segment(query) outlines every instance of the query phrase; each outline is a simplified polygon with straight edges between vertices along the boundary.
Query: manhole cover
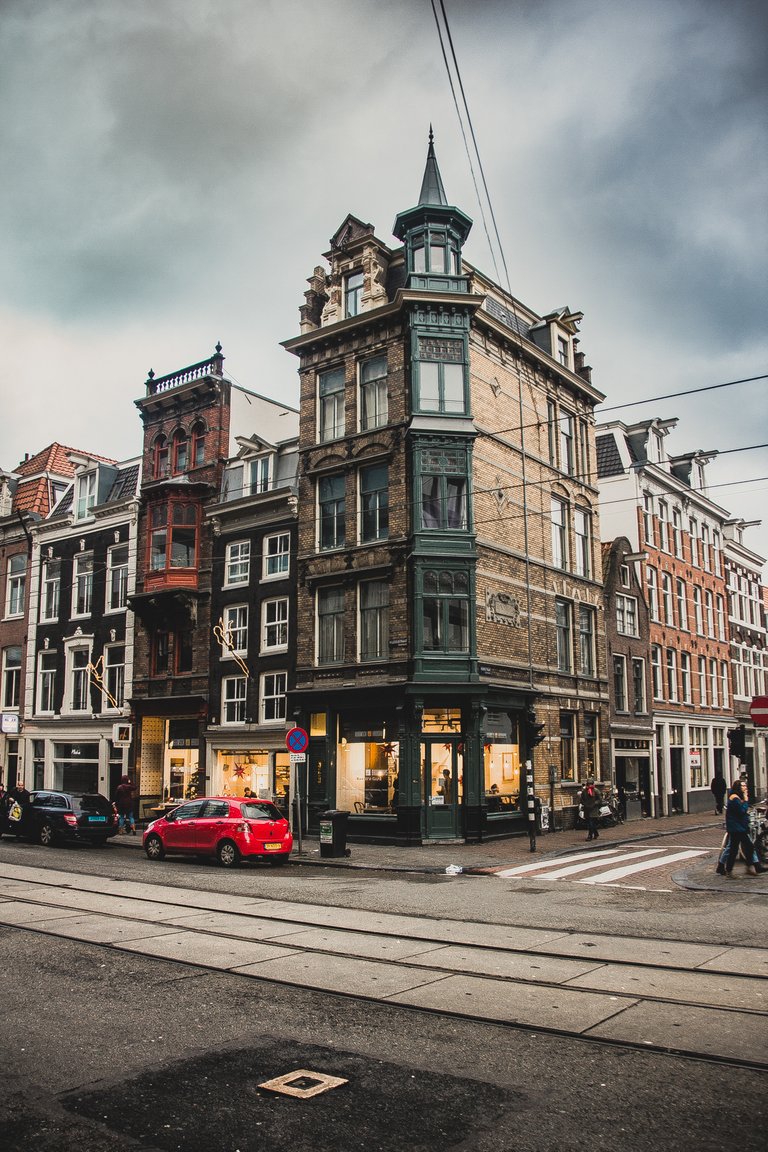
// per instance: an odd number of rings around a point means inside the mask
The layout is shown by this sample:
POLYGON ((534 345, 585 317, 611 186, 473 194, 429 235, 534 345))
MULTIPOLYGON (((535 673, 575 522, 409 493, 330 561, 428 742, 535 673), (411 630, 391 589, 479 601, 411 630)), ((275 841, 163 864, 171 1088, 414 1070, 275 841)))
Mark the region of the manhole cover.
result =
POLYGON ((303 1069, 301 1069, 261 1083, 257 1087, 285 1095, 303 1099, 307 1099, 348 1083, 347 1079, 332 1076, 303 1069))

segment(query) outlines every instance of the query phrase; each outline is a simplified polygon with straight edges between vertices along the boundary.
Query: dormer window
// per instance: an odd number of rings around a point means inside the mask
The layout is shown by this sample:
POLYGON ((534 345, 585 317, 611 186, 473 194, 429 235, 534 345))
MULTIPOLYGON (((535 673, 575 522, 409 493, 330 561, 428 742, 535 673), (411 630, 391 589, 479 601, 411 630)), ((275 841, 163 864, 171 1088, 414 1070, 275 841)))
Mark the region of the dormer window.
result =
POLYGON ((175 433, 173 441, 173 473, 177 474, 185 472, 187 468, 188 458, 188 441, 186 431, 180 430, 175 433))
POLYGON ((353 317, 359 315, 362 309, 363 277, 363 271, 357 271, 348 275, 345 279, 345 289, 344 293, 345 301, 345 317, 353 317))
POLYGON ((557 358, 560 364, 566 367, 569 367, 569 343, 568 339, 558 334, 557 339, 557 358))
POLYGON ((250 495, 268 492, 271 486, 272 455, 266 455, 257 458, 251 461, 249 466, 250 476, 250 495))
POLYGON ((91 472, 84 475, 79 476, 77 480, 76 511, 76 519, 82 519, 90 516, 96 501, 96 472, 91 472))

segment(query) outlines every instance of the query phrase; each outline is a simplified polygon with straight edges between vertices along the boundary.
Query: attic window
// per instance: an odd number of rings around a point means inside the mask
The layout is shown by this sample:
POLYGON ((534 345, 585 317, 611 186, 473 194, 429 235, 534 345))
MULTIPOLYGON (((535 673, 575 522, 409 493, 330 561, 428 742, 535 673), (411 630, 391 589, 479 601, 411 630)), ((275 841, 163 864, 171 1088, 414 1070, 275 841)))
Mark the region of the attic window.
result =
POLYGON ((560 364, 566 367, 569 365, 569 343, 568 339, 558 334, 557 339, 557 358, 560 364))
POLYGON ((82 519, 88 517, 91 513, 96 501, 96 471, 78 477, 77 482, 76 513, 76 519, 82 519))
POLYGON ((363 271, 357 271, 347 276, 345 280, 345 317, 353 317, 359 315, 361 311, 363 286, 363 271))

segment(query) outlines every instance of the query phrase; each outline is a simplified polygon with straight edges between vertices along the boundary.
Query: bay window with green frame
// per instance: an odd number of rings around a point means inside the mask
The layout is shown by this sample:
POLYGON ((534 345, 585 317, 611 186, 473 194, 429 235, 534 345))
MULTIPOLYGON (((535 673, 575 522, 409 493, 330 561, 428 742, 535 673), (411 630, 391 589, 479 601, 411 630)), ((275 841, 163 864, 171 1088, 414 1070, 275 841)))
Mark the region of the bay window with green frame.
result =
POLYGON ((419 454, 420 488, 420 528, 428 530, 466 530, 468 526, 468 454, 465 448, 438 447, 434 449, 422 448, 419 454))
POLYGON ((414 376, 414 411, 466 416, 468 412, 468 400, 465 339, 461 336, 451 337, 420 335, 416 338, 416 344, 413 368, 414 376))

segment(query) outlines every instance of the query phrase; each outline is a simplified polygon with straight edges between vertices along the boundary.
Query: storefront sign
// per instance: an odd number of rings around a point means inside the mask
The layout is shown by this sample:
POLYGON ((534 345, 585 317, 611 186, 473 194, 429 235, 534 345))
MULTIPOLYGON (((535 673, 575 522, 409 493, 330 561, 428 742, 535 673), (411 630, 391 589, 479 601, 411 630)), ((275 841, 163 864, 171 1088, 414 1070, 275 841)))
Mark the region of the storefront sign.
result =
POLYGON ((0 716, 0 730, 3 734, 14 735, 19 733, 19 713, 2 713, 0 716))

